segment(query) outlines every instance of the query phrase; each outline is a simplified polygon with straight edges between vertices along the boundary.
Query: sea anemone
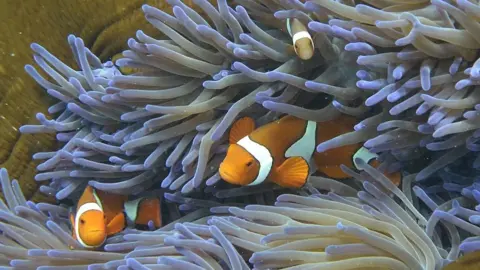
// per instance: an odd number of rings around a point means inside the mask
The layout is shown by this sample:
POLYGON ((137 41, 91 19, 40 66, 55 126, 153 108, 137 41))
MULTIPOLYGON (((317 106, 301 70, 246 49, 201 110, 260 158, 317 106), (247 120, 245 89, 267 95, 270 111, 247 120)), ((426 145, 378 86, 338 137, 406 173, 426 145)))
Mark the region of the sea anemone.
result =
MULTIPOLYGON (((424 229, 427 221, 412 204, 411 197, 407 196, 376 169, 358 159, 358 162, 365 171, 358 175, 346 167, 342 168, 364 187, 359 190, 331 179, 313 176, 312 183, 307 185, 308 195, 285 194, 278 196, 274 206, 262 204, 251 204, 243 208, 232 206, 219 206, 198 210, 156 231, 141 231, 129 229, 108 240, 104 251, 84 251, 69 234, 66 222, 67 209, 63 206, 26 202, 15 179, 11 184, 5 169, 1 171, 1 183, 7 202, 0 211, 1 225, 3 229, 3 262, 16 267, 38 267, 44 265, 98 269, 126 267, 132 268, 189 269, 250 269, 249 263, 256 269, 286 268, 293 269, 349 269, 349 265, 399 269, 438 269, 445 263, 448 252, 437 245, 424 229), (329 193, 320 193, 319 188, 329 193), (74 246, 74 251, 67 246, 74 246), (393 193, 397 198, 388 195, 393 193)), ((459 249, 452 249, 454 254, 459 249)))
MULTIPOLYGON (((38 153, 33 157, 47 160, 39 165, 38 181, 53 179, 49 185, 42 188, 60 199, 66 198, 92 178, 88 183, 98 189, 121 194, 137 194, 155 186, 188 193, 204 184, 213 185, 220 179, 216 171, 223 158, 226 144, 225 135, 229 127, 238 116, 246 113, 259 119, 259 124, 270 121, 283 112, 316 121, 331 120, 340 114, 340 102, 327 100, 323 109, 305 108, 315 96, 328 97, 324 91, 341 100, 354 100, 362 93, 354 87, 354 79, 351 75, 348 83, 353 87, 330 86, 345 77, 342 65, 328 65, 321 55, 332 56, 328 50, 336 51, 327 36, 321 35, 329 44, 317 45, 324 52, 305 62, 296 57, 291 45, 289 35, 280 29, 268 25, 268 20, 284 28, 268 9, 283 10, 282 6, 275 5, 247 12, 247 8, 258 7, 257 3, 238 7, 234 10, 224 1, 218 1, 218 10, 206 1, 193 1, 207 14, 214 27, 193 10, 178 1, 171 1, 175 17, 150 6, 142 6, 147 20, 165 35, 166 39, 155 39, 140 31, 128 43, 130 49, 123 53, 124 57, 116 61, 116 66, 136 69, 134 74, 122 75, 111 62, 102 64, 84 45, 81 39, 69 35, 68 40, 81 71, 72 70, 39 45, 33 44, 36 63, 57 82, 52 83, 42 78, 31 65, 26 67, 27 72, 54 97, 61 101, 48 109, 51 114, 60 114, 55 120, 48 120, 44 114, 36 114, 41 126, 23 126, 20 132, 56 132, 59 140, 65 142, 63 148, 53 153, 38 153), (307 79, 315 79, 313 90, 303 85, 307 79), (257 22, 251 18, 264 18, 257 22)), ((348 57, 348 53, 337 53, 340 58, 348 57)), ((297 11, 307 17, 302 11, 297 11)))
POLYGON ((458 199, 435 201, 438 191, 425 194, 423 185, 440 178, 446 186, 440 187, 451 196, 452 185, 443 168, 466 156, 473 158, 470 168, 473 174, 479 166, 477 139, 479 126, 478 63, 480 8, 470 1, 387 1, 365 0, 362 5, 351 1, 267 1, 237 0, 236 5, 219 0, 216 6, 205 0, 192 0, 203 15, 180 1, 170 0, 173 15, 148 5, 142 7, 146 19, 160 34, 150 36, 139 29, 121 58, 103 63, 85 45, 81 38, 71 35, 67 38, 79 70, 71 69, 39 44, 32 44, 35 62, 49 78, 45 78, 30 64, 24 69, 58 102, 49 108, 52 119, 41 113, 35 115, 40 125, 25 125, 19 130, 23 133, 55 133, 62 146, 57 151, 36 153, 33 158, 41 160, 35 180, 49 182, 41 187, 42 191, 57 198, 75 200, 86 185, 116 194, 135 195, 151 192, 162 195, 167 200, 171 223, 157 231, 145 232, 129 229, 109 239, 103 251, 68 250, 68 245, 77 247, 69 236, 64 207, 26 203, 18 188, 10 189, 5 170, 2 177, 7 203, 4 212, 29 211, 29 216, 16 219, 15 228, 4 241, 6 263, 19 253, 22 259, 10 261, 12 265, 38 266, 64 263, 102 268, 219 269, 247 269, 252 265, 257 269, 290 267, 294 269, 345 269, 355 265, 402 269, 438 269, 457 258, 459 253, 478 249, 478 212, 466 208, 473 199, 479 200, 478 186, 471 178, 464 182, 458 199), (221 181, 217 170, 226 153, 228 129, 236 119, 245 115, 253 117, 260 126, 284 114, 322 123, 346 114, 359 119, 354 131, 318 144, 317 152, 360 142, 372 152, 378 153, 381 164, 378 170, 359 161, 363 173, 342 167, 353 179, 344 183, 319 176, 311 176, 304 190, 288 190, 268 184, 259 188, 236 188, 221 181), (287 20, 295 19, 308 28, 316 51, 309 61, 297 57, 287 26, 287 20), (55 243, 20 241, 17 231, 27 230, 22 219, 39 216, 35 226, 55 243), (401 191, 382 174, 401 170, 404 175, 401 191), (473 238, 464 239, 457 226, 472 234, 473 238), (449 237, 441 239, 440 220, 449 237))
POLYGON ((449 260, 455 259, 460 253, 466 254, 480 250, 480 243, 478 239, 479 234, 478 209, 479 198, 478 173, 463 169, 471 167, 476 157, 468 155, 448 166, 439 170, 435 175, 413 187, 413 191, 418 198, 427 207, 421 207, 417 202, 416 206, 425 209, 429 216, 426 228, 426 233, 438 243, 442 244, 442 239, 434 235, 436 233, 446 233, 451 238, 449 260))
MULTIPOLYGON (((316 22, 309 23, 310 29, 320 29, 324 32, 331 33, 350 42, 347 48, 356 49, 361 54, 357 59, 357 63, 365 68, 356 73, 359 79, 356 84, 359 88, 371 94, 365 101, 366 106, 380 105, 382 109, 375 115, 367 118, 356 126, 356 131, 371 132, 364 145, 373 152, 390 153, 398 162, 400 167, 407 162, 427 156, 433 161, 416 175, 416 180, 422 180, 471 151, 476 151, 476 114, 477 98, 476 83, 477 55, 480 44, 476 34, 478 7, 467 1, 458 1, 456 6, 445 1, 435 0, 408 4, 404 3, 379 4, 375 5, 376 1, 366 1, 369 5, 359 4, 354 7, 328 1, 312 1, 321 6, 329 9, 350 20, 331 19, 327 25, 316 22)), ((337 138, 319 145, 317 149, 321 152, 351 141, 337 138)), ((357 135, 353 134, 344 134, 345 139, 357 135)), ((478 166, 478 161, 473 164, 474 169, 478 166)), ((312 2, 309 7, 316 6, 312 2)))
MULTIPOLYGON (((167 246, 173 246, 178 249, 206 249, 208 238, 216 239, 225 250, 223 257, 230 269, 245 269, 245 264, 236 252, 240 252, 255 269, 277 269, 281 268, 296 269, 349 269, 349 265, 356 267, 375 267, 393 269, 437 269, 443 265, 443 250, 438 249, 419 224, 426 224, 426 219, 414 208, 412 204, 402 192, 377 170, 366 164, 359 161, 367 173, 351 175, 362 184, 364 188, 357 193, 351 188, 343 195, 339 195, 334 189, 323 195, 315 188, 309 186, 310 196, 302 196, 290 194, 279 195, 274 206, 252 204, 243 209, 236 207, 223 208, 223 211, 212 209, 217 215, 202 222, 181 224, 174 226, 180 233, 172 236, 170 232, 160 231, 125 235, 127 241, 117 245, 131 249, 135 246, 126 244, 141 241, 144 247, 134 249, 126 257, 144 261, 148 256, 161 256, 167 246), (398 195, 398 202, 389 196, 389 192, 398 195), (218 239, 221 231, 225 237, 224 242, 218 239)), ((328 189, 325 184, 322 189, 328 189)), ((208 251, 213 252, 213 247, 208 251)))

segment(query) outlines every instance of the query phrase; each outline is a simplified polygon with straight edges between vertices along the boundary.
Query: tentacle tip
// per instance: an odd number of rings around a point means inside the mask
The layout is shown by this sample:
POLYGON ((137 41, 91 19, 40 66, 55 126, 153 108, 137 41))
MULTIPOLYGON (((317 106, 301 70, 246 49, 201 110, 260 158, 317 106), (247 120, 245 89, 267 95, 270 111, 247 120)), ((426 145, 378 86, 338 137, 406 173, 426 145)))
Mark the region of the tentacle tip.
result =
POLYGON ((319 144, 316 148, 316 151, 320 153, 324 152, 328 150, 328 147, 327 146, 323 144, 319 144))
POLYGON ((236 61, 231 65, 233 69, 240 71, 240 69, 244 68, 245 66, 246 68, 245 64, 241 63, 243 62, 236 61))
POLYGON ((359 158, 355 158, 354 160, 356 164, 361 165, 359 166, 363 166, 367 164, 366 163, 363 159, 359 158))
POLYGON ((235 8, 235 9, 237 12, 246 13, 246 9, 242 6, 241 5, 237 5, 235 8))
POLYGON ((338 222, 336 225, 337 229, 342 230, 346 229, 346 226, 343 225, 342 222, 338 222))
POLYGON ((42 46, 35 42, 34 42, 30 44, 30 48, 35 51, 36 51, 43 48, 42 46))

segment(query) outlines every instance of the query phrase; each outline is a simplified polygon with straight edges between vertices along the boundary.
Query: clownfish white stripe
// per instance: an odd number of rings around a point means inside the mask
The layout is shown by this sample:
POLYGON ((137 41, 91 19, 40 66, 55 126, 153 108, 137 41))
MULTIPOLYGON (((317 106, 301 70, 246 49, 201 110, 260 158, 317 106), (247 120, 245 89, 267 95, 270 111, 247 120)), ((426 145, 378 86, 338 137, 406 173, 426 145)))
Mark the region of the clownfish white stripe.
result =
POLYGON ((138 215, 138 209, 139 205, 144 198, 138 198, 138 199, 127 201, 124 203, 124 207, 125 213, 128 219, 127 221, 133 224, 134 224, 138 215))
POLYGON ((307 31, 300 31, 302 32, 298 32, 293 35, 292 40, 293 44, 294 44, 299 40, 303 38, 308 38, 311 42, 312 40, 312 39, 310 35, 307 31))
POLYGON ((103 212, 102 208, 96 203, 86 203, 81 206, 80 207, 77 212, 75 218, 75 232, 77 240, 81 245, 87 248, 95 248, 93 247, 88 245, 84 243, 80 236, 79 231, 79 224, 81 216, 86 212, 92 210, 101 211, 103 212))
POLYGON ((258 143, 253 141, 247 136, 240 140, 237 144, 242 147, 254 157, 260 164, 260 168, 257 176, 255 180, 248 185, 257 185, 263 182, 267 179, 268 175, 269 174, 273 164, 273 159, 269 150, 264 146, 258 143))
POLYGON ((356 161, 357 157, 359 159, 361 159, 367 164, 373 159, 379 158, 378 157, 378 155, 369 151, 368 149, 362 146, 353 156, 353 163, 356 169, 361 170, 359 167, 359 166, 356 161))
POLYGON ((290 19, 291 18, 287 18, 287 30, 289 34, 292 38, 292 43, 295 44, 296 42, 297 41, 302 38, 308 38, 313 44, 312 38, 308 31, 304 31, 298 32, 294 34, 292 34, 290 19))
POLYGON ((313 121, 308 121, 306 127, 304 135, 297 141, 289 147, 285 153, 285 157, 288 158, 288 157, 301 156, 308 162, 311 158, 315 149, 316 139, 316 133, 317 123, 313 121))
MULTIPOLYGON (((310 35, 307 31, 300 31, 302 32, 297 32, 293 37, 293 44, 295 45, 297 41, 303 38, 308 38, 311 44, 312 48, 314 47, 314 44, 312 39, 310 35)), ((297 47, 295 46, 294 45, 294 49, 297 54, 297 47)))

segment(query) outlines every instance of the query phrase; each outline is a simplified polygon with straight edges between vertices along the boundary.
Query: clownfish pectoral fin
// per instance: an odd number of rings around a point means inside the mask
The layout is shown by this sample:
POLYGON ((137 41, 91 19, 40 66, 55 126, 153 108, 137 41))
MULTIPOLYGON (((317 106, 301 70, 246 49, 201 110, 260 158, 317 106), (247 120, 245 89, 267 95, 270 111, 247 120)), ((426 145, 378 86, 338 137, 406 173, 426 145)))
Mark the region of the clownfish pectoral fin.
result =
POLYGON ((309 176, 309 166, 307 162, 304 158, 296 156, 297 157, 291 157, 285 160, 274 172, 272 176, 272 181, 277 184, 284 187, 295 188, 300 188, 305 185, 309 176))
POLYGON ((126 222, 125 217, 123 213, 118 213, 118 214, 114 216, 114 217, 107 225, 106 232, 108 237, 109 236, 121 232, 125 227, 126 222))
POLYGON ((229 136, 229 142, 230 144, 234 144, 236 143, 243 138, 248 135, 253 131, 255 130, 255 122, 252 118, 248 117, 245 117, 238 119, 233 125, 230 131, 229 136))

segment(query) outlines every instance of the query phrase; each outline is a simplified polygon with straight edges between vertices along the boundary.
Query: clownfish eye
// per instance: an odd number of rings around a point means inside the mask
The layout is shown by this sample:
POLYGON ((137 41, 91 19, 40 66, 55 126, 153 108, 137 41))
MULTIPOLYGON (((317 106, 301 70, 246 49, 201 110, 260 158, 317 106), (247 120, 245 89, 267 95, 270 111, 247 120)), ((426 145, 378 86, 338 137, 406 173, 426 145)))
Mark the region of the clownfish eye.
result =
POLYGON ((251 167, 249 166, 253 165, 253 161, 249 161, 246 165, 247 167, 251 167))
POLYGON ((85 224, 85 220, 84 219, 80 219, 80 222, 81 224, 85 224))

